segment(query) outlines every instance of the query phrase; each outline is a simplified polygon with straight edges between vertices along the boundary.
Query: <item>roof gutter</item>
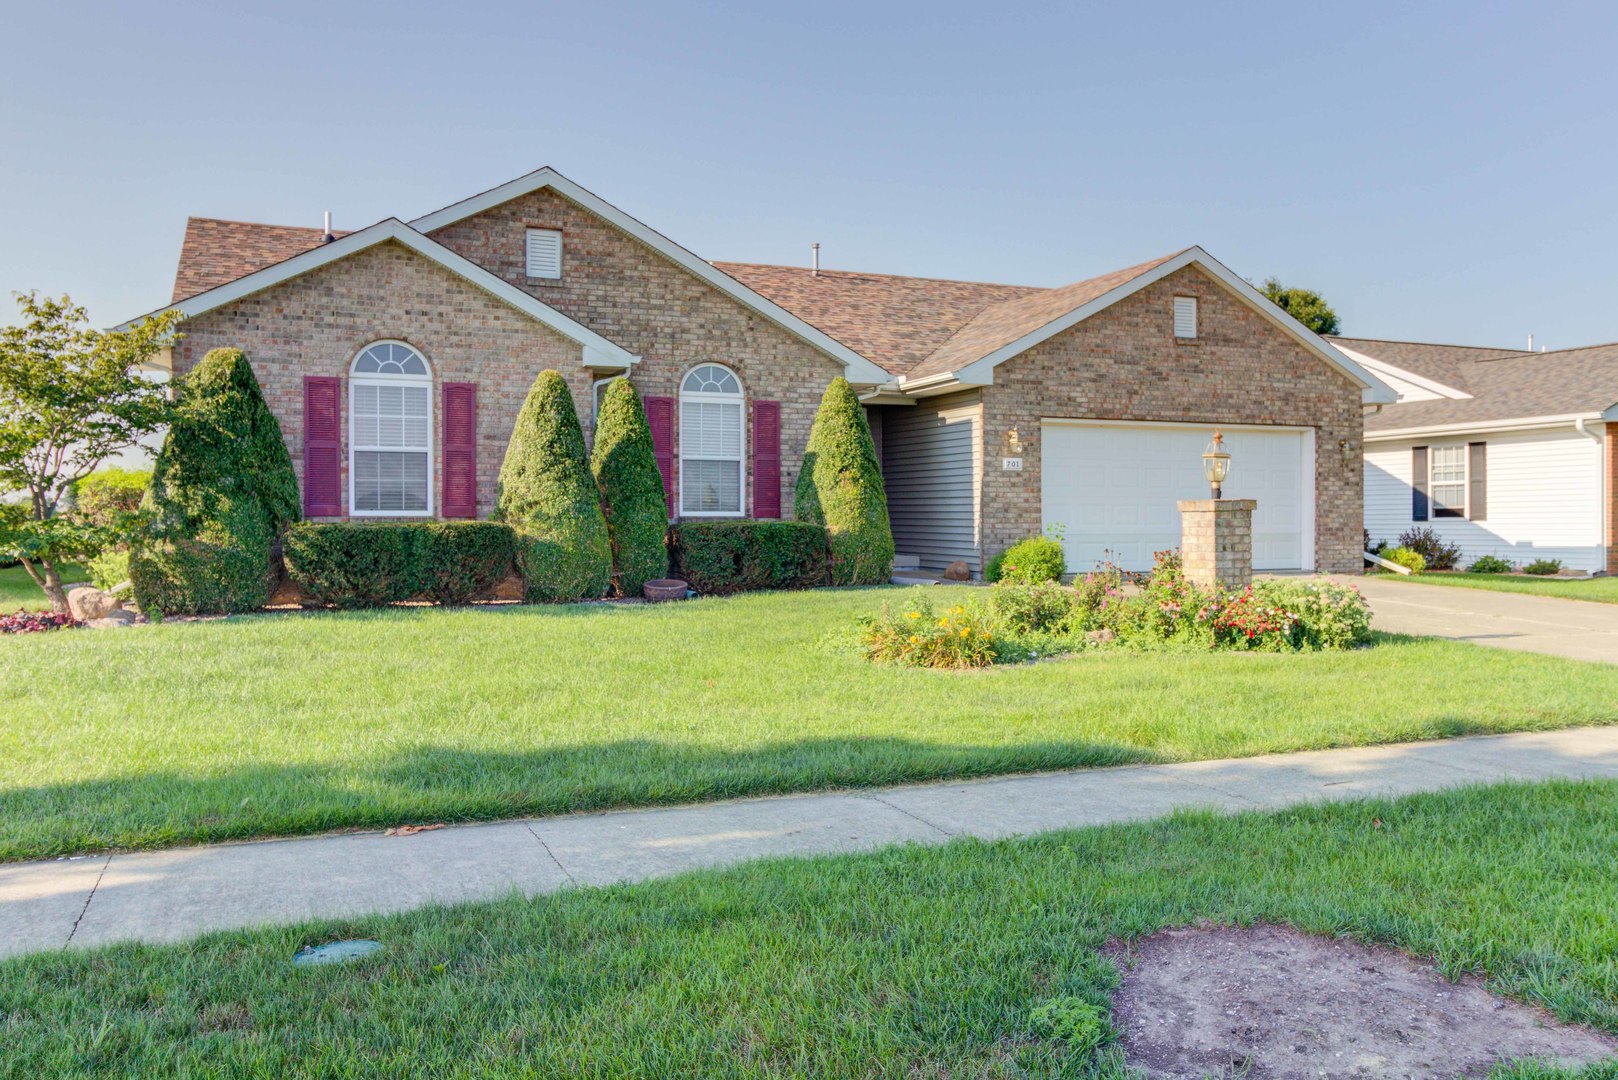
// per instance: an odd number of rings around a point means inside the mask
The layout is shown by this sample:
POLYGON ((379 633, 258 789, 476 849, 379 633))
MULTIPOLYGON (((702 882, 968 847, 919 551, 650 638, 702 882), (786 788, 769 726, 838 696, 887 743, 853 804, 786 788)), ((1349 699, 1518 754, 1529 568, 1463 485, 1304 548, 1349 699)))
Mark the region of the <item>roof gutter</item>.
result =
POLYGON ((1364 441, 1368 443, 1434 436, 1514 431, 1545 430, 1573 426, 1582 433, 1597 437, 1594 432, 1588 432, 1578 425, 1585 422, 1602 419, 1601 413, 1587 413, 1517 418, 1392 429, 1364 433, 1364 441))

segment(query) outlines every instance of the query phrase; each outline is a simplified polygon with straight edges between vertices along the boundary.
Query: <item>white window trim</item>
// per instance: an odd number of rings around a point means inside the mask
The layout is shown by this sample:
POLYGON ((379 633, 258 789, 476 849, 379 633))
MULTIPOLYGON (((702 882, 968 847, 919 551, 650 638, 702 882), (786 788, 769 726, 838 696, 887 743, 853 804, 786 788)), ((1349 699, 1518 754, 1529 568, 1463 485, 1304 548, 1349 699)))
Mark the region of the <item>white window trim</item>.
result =
POLYGON ((563 230, 533 226, 525 228, 524 264, 525 276, 529 281, 560 281, 563 275, 563 266, 565 255, 565 246, 563 230), (552 274, 532 274, 532 265, 531 248, 536 234, 554 238, 556 247, 556 272, 552 274))
MULTIPOLYGON (((1471 520, 1470 499, 1470 447, 1467 442, 1429 444, 1427 473, 1428 493, 1428 521, 1447 520, 1471 520), (1456 449, 1460 451, 1462 477, 1460 483, 1462 494, 1458 513, 1441 513, 1435 490, 1439 485, 1435 479, 1437 451, 1456 449)), ((1453 486, 1455 482, 1446 482, 1445 486, 1453 486)))
MULTIPOLYGON (((684 502, 684 464, 686 456, 683 438, 679 441, 677 459, 678 508, 680 518, 746 518, 748 503, 748 411, 745 385, 738 374, 726 365, 706 360, 683 372, 680 379, 677 401, 679 413, 676 417, 676 428, 683 433, 684 406, 686 401, 702 402, 706 401, 738 404, 740 417, 738 506, 736 510, 708 511, 686 510, 684 502), (696 369, 709 366, 717 367, 730 373, 741 389, 740 394, 726 394, 684 390, 685 379, 696 369)), ((729 458, 704 456, 693 460, 725 461, 729 458)))
POLYGON ((434 383, 431 363, 420 349, 408 342, 396 339, 379 339, 368 342, 355 352, 349 366, 348 414, 343 434, 348 446, 347 456, 348 476, 348 513, 350 517, 377 518, 428 518, 436 516, 435 447, 434 383), (359 385, 402 385, 425 386, 427 390, 427 508, 423 510, 382 511, 357 509, 355 497, 355 456, 358 451, 379 452, 400 451, 400 447, 358 446, 354 440, 355 388, 359 385), (429 370, 426 376, 400 375, 373 373, 356 374, 353 369, 360 356, 381 343, 405 347, 420 358, 429 370))

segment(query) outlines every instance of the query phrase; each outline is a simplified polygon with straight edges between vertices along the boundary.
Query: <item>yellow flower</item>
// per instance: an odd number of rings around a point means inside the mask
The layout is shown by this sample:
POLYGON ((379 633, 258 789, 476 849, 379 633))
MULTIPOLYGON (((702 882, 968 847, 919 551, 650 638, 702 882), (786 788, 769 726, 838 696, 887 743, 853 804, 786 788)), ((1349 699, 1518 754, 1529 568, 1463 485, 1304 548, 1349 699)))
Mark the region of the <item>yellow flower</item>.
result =
POLYGON ((960 631, 960 636, 963 638, 970 636, 970 628, 964 627, 960 631))
POLYGON ((919 643, 919 637, 915 635, 911 635, 909 638, 909 642, 913 644, 919 643))
POLYGON ((915 619, 919 617, 919 613, 915 611, 907 612, 907 617, 911 619, 915 619))

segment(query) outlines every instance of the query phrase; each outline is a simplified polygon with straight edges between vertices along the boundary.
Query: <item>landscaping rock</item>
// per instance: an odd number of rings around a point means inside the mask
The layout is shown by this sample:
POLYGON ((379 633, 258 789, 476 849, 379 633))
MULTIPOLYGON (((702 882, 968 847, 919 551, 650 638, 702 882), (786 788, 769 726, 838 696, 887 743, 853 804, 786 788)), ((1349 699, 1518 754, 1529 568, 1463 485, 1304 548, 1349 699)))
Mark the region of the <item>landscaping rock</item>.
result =
POLYGON ((81 622, 88 623, 105 618, 121 609, 122 601, 117 597, 103 591, 93 585, 77 585, 67 588, 66 593, 69 609, 75 619, 81 622))
POLYGON ((111 612, 104 617, 84 621, 84 625, 91 628, 100 629, 111 629, 127 627, 136 624, 136 615, 130 611, 119 609, 111 612))
POLYGON ((958 560, 950 564, 943 572, 942 577, 947 580, 956 581, 971 581, 971 571, 967 563, 958 560))

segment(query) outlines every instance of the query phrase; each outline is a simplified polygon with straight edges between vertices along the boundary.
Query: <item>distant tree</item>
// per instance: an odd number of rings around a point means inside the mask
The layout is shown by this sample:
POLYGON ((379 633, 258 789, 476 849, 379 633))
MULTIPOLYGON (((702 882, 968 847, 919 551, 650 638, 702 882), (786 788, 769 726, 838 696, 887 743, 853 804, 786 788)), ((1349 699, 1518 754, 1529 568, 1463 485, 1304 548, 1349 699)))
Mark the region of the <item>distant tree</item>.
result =
POLYGON ((1336 313, 1318 292, 1305 288, 1284 286, 1272 275, 1263 283, 1261 290, 1266 297, 1314 333, 1325 335, 1339 334, 1340 322, 1336 313))
POLYGON ((170 409, 166 388, 140 375, 140 367, 173 341, 178 314, 166 313, 117 332, 89 327, 87 312, 66 296, 56 299, 18 293, 21 324, 0 329, 0 494, 17 493, 26 500, 0 507, 0 552, 17 557, 58 613, 68 611, 61 576, 62 561, 92 556, 117 541, 123 522, 82 520, 58 511, 64 494, 107 458, 167 423, 170 409))

